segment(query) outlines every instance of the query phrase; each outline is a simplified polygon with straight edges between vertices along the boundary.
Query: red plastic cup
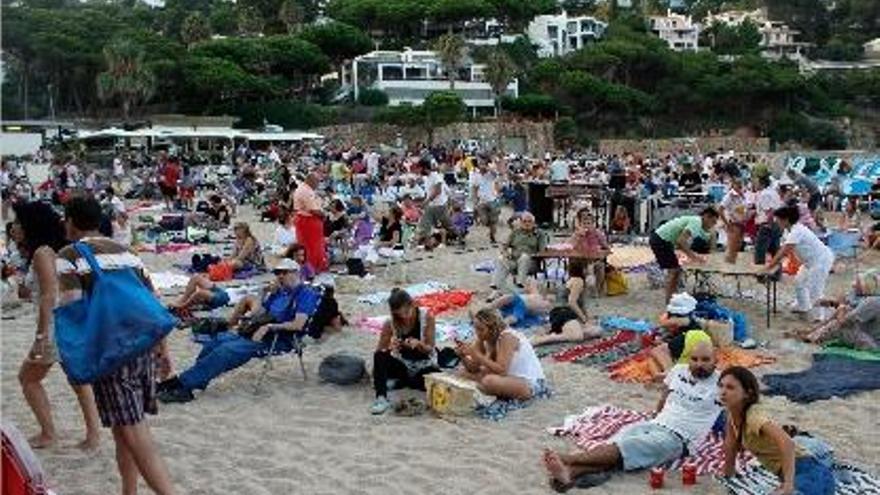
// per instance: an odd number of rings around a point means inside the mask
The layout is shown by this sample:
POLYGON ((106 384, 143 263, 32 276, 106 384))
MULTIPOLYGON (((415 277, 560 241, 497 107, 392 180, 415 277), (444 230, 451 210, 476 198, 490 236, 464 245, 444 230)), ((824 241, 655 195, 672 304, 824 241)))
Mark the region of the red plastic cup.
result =
POLYGON ((697 469, 696 465, 692 462, 687 462, 682 465, 682 484, 688 486, 696 484, 697 478, 697 469))
POLYGON ((660 489, 664 487, 665 469, 658 467, 654 467, 649 472, 649 486, 653 489, 660 489))

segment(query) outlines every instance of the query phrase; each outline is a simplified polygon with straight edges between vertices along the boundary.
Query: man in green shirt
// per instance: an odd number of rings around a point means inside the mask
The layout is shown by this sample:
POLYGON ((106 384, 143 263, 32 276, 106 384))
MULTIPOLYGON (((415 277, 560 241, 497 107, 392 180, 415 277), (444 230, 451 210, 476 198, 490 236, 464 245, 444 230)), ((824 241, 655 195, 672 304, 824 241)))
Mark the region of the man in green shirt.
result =
POLYGON ((678 217, 663 224, 652 232, 650 239, 650 246, 661 269, 667 270, 666 304, 677 289, 681 273, 681 269, 676 252, 676 248, 682 250, 691 261, 699 263, 705 262, 704 258, 698 255, 693 249, 693 244, 698 238, 710 247, 714 244, 714 234, 713 229, 719 217, 718 212, 712 207, 708 207, 699 215, 689 215, 678 217))
POLYGON ((494 289, 503 288, 509 275, 515 271, 516 277, 516 285, 522 288, 526 279, 535 266, 534 255, 545 249, 547 242, 547 236, 537 228, 534 216, 526 211, 519 219, 516 227, 512 230, 508 239, 501 247, 501 256, 499 261, 496 265, 492 287, 494 289))

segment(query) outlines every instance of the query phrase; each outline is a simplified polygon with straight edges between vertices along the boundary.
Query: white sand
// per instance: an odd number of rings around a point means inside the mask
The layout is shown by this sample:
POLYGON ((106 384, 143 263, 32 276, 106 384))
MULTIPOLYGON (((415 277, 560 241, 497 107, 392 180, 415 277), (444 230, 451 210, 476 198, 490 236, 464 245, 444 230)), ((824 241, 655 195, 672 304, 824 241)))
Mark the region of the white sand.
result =
MULTIPOLYGON (((566 442, 549 437, 544 429, 589 406, 610 402, 622 407, 649 409, 656 404, 657 392, 643 386, 611 382, 604 373, 580 365, 546 363, 546 370, 555 392, 554 399, 538 402, 498 423, 472 418, 438 419, 428 415, 416 418, 372 417, 367 410, 374 396, 369 384, 344 388, 319 383, 316 367, 323 356, 341 350, 354 352, 369 362, 376 337, 348 329, 306 350, 307 382, 292 359, 282 359, 271 372, 259 396, 252 389, 261 365, 253 362, 218 379, 191 404, 161 405, 159 415, 150 419, 151 428, 181 494, 452 494, 550 493, 538 457, 543 446, 570 447, 566 442)), ((62 441, 55 447, 38 453, 54 487, 61 495, 101 495, 118 493, 119 483, 109 431, 105 431, 99 452, 86 456, 71 446, 81 439, 83 430, 76 401, 59 367, 54 369, 46 382, 62 441)), ((876 426, 880 411, 880 391, 800 406, 778 398, 763 399, 778 422, 792 421, 831 442, 841 457, 880 473, 880 438, 876 426)), ((35 422, 21 395, 16 374, 34 331, 34 311, 28 306, 6 313, 16 318, 3 321, 2 372, 2 416, 30 435, 36 432, 35 422)), ((458 254, 449 247, 433 259, 409 266, 411 282, 436 279, 486 295, 489 275, 471 272, 471 263, 492 257, 492 251, 458 254)), ((654 317, 661 310, 662 291, 647 291, 642 280, 632 280, 630 295, 598 300, 594 314, 616 313, 634 317, 654 317)), ((380 274, 374 281, 337 278, 337 296, 347 317, 382 314, 385 308, 356 305, 358 294, 395 286, 380 274)), ((781 331, 796 328, 798 322, 780 313, 770 334, 764 329, 762 301, 722 301, 746 312, 759 340, 772 339, 771 348, 779 349, 781 331)), ((627 494, 650 493, 645 473, 616 476, 611 482, 588 493, 627 494)), ((175 332, 170 340, 177 369, 183 370, 192 362, 199 349, 185 332, 175 332)), ((809 346, 783 353, 777 365, 759 368, 757 372, 800 369, 809 363, 809 346)), ((697 486, 681 490, 677 473, 668 473, 668 493, 724 493, 710 478, 701 477, 697 486)), ((167 270, 172 262, 183 262, 189 255, 144 255, 148 265, 158 271, 167 270)), ((254 224, 262 240, 270 240, 273 224, 254 224)), ((847 285, 850 269, 833 276, 835 289, 847 285)), ((475 229, 469 245, 485 245, 485 230, 475 229)), ((876 255, 861 262, 861 266, 876 265, 880 259, 876 255)))

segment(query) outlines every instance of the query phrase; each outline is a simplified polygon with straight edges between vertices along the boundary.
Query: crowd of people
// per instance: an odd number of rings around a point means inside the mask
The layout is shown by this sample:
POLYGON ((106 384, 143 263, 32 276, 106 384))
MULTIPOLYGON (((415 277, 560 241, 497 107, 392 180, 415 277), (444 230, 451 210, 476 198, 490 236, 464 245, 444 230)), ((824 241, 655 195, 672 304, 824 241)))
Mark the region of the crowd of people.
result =
MULTIPOLYGON (((681 288, 682 261, 702 264, 724 237, 725 262, 734 263, 751 244, 753 261, 774 278, 791 259, 801 267, 795 281, 795 312, 823 326, 813 341, 843 335, 863 347, 878 347, 880 327, 877 299, 839 299, 837 313, 829 320, 816 310, 826 299, 826 284, 836 257, 822 239, 830 223, 822 211, 842 206, 802 173, 775 176, 754 157, 721 152, 645 157, 634 154, 593 158, 551 154, 537 160, 491 153, 467 153, 457 147, 417 146, 408 150, 302 145, 253 149, 245 144, 218 154, 226 163, 215 173, 182 152, 160 152, 154 156, 118 154, 106 174, 71 157, 42 157, 53 162, 49 180, 32 190, 15 186, 4 163, 3 206, 15 212, 6 229, 4 278, 21 278, 16 293, 37 307, 36 332, 19 374, 22 390, 41 430, 30 442, 34 448, 46 448, 58 440, 49 399, 42 383, 58 359, 53 337, 53 309, 83 296, 95 279, 70 242, 87 243, 102 270, 133 269, 150 289, 150 277, 132 247, 135 242, 127 201, 161 200, 167 213, 202 214, 233 233, 231 254, 193 260, 193 268, 224 264, 235 273, 268 270, 274 275, 261 294, 240 299, 222 324, 226 331, 207 342, 191 366, 176 373, 163 340, 94 383, 73 385, 87 430, 81 448, 94 449, 101 440, 99 424, 111 428, 124 494, 135 493, 139 476, 158 494, 176 493, 144 417, 157 412, 157 402, 188 403, 216 377, 269 352, 293 349, 298 334, 340 330, 345 320, 330 293, 317 282, 323 273, 342 267, 349 271, 416 250, 437 250, 466 242, 470 228, 486 228, 490 246, 498 249, 488 300, 470 312, 476 337, 470 342, 455 340, 452 350, 460 362, 458 373, 474 381, 485 395, 523 401, 542 394, 549 386, 534 347, 563 342, 582 342, 602 335, 589 299, 604 295, 614 268, 605 261, 613 249, 609 238, 630 239, 643 234, 660 269, 667 270, 665 300, 672 314, 681 288), (540 288, 543 267, 540 256, 553 242, 547 225, 539 225, 528 203, 528 181, 568 182, 578 180, 599 185, 608 191, 608 219, 590 202, 576 207, 566 250, 573 253, 557 293, 540 288), (627 198, 671 198, 683 193, 704 193, 708 204, 696 214, 682 214, 650 230, 636 220, 627 198), (250 202, 263 218, 277 223, 272 246, 263 246, 248 223, 236 221, 238 207, 250 202), (533 316, 548 322, 530 338, 516 328, 533 316), (860 325, 860 332, 846 331, 847 325, 860 325)), ((831 471, 762 411, 756 377, 746 368, 715 369, 716 338, 682 334, 664 344, 663 391, 655 418, 622 431, 611 442, 585 452, 564 453, 548 450, 542 456, 553 488, 563 491, 607 471, 646 469, 679 458, 725 416, 726 475, 732 474, 737 453, 746 448, 782 481, 779 493, 833 494, 831 471)), ((382 327, 371 362, 375 399, 368 411, 377 415, 390 410, 389 386, 425 389, 425 375, 439 371, 435 319, 404 290, 394 289, 387 300, 389 317, 382 327)), ((186 321, 194 310, 224 308, 231 295, 207 273, 196 273, 168 309, 186 321)), ((865 223, 856 200, 843 204, 842 227, 858 229, 867 248, 878 248, 878 225, 865 223)))

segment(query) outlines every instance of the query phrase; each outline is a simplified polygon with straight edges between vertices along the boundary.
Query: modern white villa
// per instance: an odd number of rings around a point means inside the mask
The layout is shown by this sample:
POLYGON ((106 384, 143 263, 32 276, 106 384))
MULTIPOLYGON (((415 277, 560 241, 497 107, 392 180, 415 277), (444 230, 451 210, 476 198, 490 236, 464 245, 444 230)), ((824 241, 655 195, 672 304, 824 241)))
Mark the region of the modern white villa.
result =
POLYGON ((649 20, 651 31, 661 39, 667 42, 669 48, 675 51, 698 51, 699 36, 701 28, 699 23, 695 23, 691 16, 674 13, 669 9, 666 16, 652 16, 649 20))
MULTIPOLYGON (((356 57, 352 63, 344 82, 349 87, 356 100, 364 88, 379 89, 386 93, 392 106, 407 104, 420 105, 431 92, 453 89, 462 99, 472 114, 494 112, 495 96, 489 83, 484 80, 485 66, 468 61, 460 68, 454 79, 454 88, 450 85, 445 68, 437 55, 434 51, 419 51, 407 49, 403 51, 376 51, 356 57)), ((508 86, 505 94, 517 98, 519 89, 518 82, 515 78, 508 86)))
POLYGON ((580 49, 589 44, 603 38, 608 27, 607 23, 590 16, 582 16, 570 17, 564 12, 558 15, 544 15, 536 16, 530 23, 527 30, 528 38, 537 48, 538 56, 543 58, 548 57, 562 56, 580 49))
POLYGON ((708 15, 705 21, 706 27, 716 23, 731 26, 738 26, 748 20, 756 25, 762 37, 760 44, 762 57, 776 61, 784 58, 799 62, 805 59, 804 50, 811 44, 795 41, 795 36, 800 33, 782 22, 769 20, 765 9, 758 9, 749 11, 734 10, 708 15))

